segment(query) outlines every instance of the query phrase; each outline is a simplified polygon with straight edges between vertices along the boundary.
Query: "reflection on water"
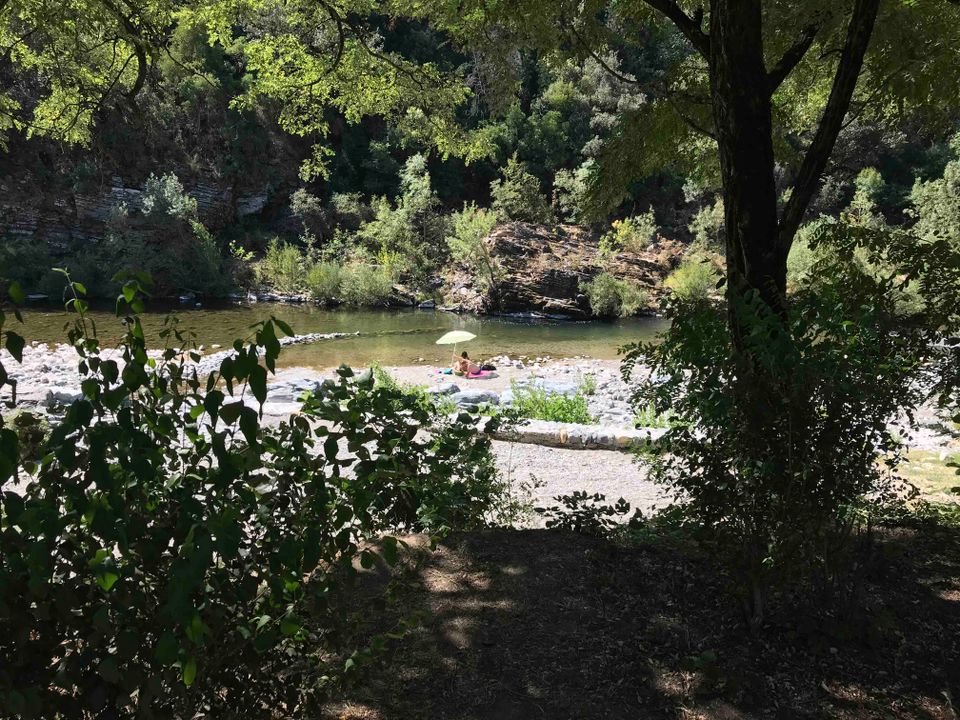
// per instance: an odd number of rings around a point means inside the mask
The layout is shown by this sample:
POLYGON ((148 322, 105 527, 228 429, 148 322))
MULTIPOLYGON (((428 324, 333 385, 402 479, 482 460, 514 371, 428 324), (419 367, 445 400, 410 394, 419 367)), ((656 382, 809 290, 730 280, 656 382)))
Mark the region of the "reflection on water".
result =
MULTIPOLYGON (((640 318, 611 322, 558 322, 522 321, 504 318, 479 318, 436 311, 397 310, 326 310, 308 305, 258 303, 192 308, 174 308, 182 330, 194 333, 198 343, 227 345, 235 339, 249 336, 252 323, 274 316, 287 322, 296 333, 360 332, 360 336, 284 348, 280 363, 287 366, 331 367, 343 363, 358 365, 376 362, 386 365, 449 362, 451 348, 435 345, 435 340, 449 330, 462 329, 477 334, 477 339, 464 346, 474 358, 485 358, 501 354, 561 357, 580 355, 608 359, 617 357, 617 349, 625 343, 649 338, 665 327, 665 321, 652 318, 640 318)), ((22 333, 29 341, 60 342, 65 341, 64 324, 71 319, 64 311, 46 308, 26 307, 22 333)), ((115 344, 121 333, 120 322, 108 308, 90 311, 104 344, 115 344)), ((150 312, 141 318, 151 345, 157 346, 167 312, 150 312)))

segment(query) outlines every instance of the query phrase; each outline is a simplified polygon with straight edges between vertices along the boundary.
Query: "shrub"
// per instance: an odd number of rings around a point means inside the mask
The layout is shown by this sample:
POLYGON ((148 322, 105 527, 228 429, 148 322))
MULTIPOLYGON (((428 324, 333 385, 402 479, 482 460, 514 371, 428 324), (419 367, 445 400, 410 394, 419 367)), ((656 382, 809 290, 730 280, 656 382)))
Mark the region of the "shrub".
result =
POLYGON ((400 276, 412 276, 416 282, 424 281, 439 261, 447 232, 447 220, 440 212, 439 200, 432 188, 425 157, 418 154, 408 159, 401 173, 401 195, 395 207, 385 198, 376 198, 372 204, 375 217, 360 227, 356 235, 366 246, 369 251, 381 258, 390 257, 396 274, 400 276))
MULTIPOLYGON (((80 298, 73 305, 81 314, 69 336, 80 358, 83 393, 43 443, 43 463, 21 462, 16 432, 0 429, 0 482, 26 481, 24 493, 4 492, 0 517, 0 644, 0 707, 5 717, 180 717, 213 716, 276 717, 277 708, 296 716, 317 714, 316 700, 334 680, 356 672, 386 637, 376 637, 359 647, 354 619, 359 613, 354 564, 370 567, 378 556, 393 563, 399 543, 390 533, 477 526, 495 506, 500 488, 486 439, 471 416, 440 417, 403 393, 375 385, 369 373, 357 376, 347 367, 305 399, 301 413, 273 428, 261 425, 257 409, 241 400, 241 387, 262 404, 279 350, 278 332, 293 332, 279 321, 261 322, 208 379, 197 378, 173 329, 164 332, 172 347, 158 356, 149 355, 139 317, 128 314, 119 359, 103 357, 80 298)), ((121 302, 139 310, 138 284, 126 284, 121 302)))
POLYGON ((711 252, 725 253, 725 233, 724 204, 722 199, 718 199, 713 205, 704 206, 697 211, 688 227, 689 230, 694 237, 694 242, 698 248, 711 252))
POLYGON ((898 494, 895 472, 901 450, 889 426, 939 390, 922 377, 951 378, 949 360, 937 348, 943 332, 953 332, 957 322, 956 302, 960 265, 947 240, 920 248, 900 237, 852 226, 826 225, 814 241, 814 251, 829 242, 829 251, 819 255, 813 273, 817 284, 804 284, 793 294, 786 319, 776 315, 753 293, 732 307, 741 328, 740 345, 734 342, 724 310, 708 304, 673 301, 666 306, 672 324, 660 341, 630 348, 623 369, 628 377, 637 362, 651 369, 633 400, 637 409, 673 414, 666 434, 653 448, 651 476, 685 498, 684 509, 703 529, 711 547, 725 559, 739 585, 747 618, 754 623, 762 622, 769 587, 796 580, 816 580, 820 589, 840 591, 847 587, 845 550, 858 518, 898 494), (917 279, 926 301, 924 318, 906 325, 898 317, 895 292, 900 273, 917 279), (872 265, 882 259, 889 272, 868 273, 855 256, 860 251, 872 265))
POLYGON ((554 180, 554 195, 553 204, 562 218, 569 222, 581 224, 587 224, 596 221, 596 211, 592 209, 589 199, 590 195, 590 177, 595 171, 596 163, 594 159, 589 159, 574 171, 561 169, 556 172, 554 180))
POLYGON ((175 218, 185 221, 196 220, 198 208, 196 199, 186 194, 178 177, 171 172, 158 178, 152 173, 145 183, 141 207, 144 215, 161 222, 166 218, 175 218))
POLYGON ((306 277, 306 286, 312 298, 321 302, 333 302, 341 296, 341 288, 343 280, 343 268, 335 262, 321 262, 311 264, 306 277))
POLYGON ((581 288, 587 295, 593 314, 600 317, 624 317, 631 316, 647 305, 649 298, 646 292, 638 285, 632 281, 616 278, 608 272, 601 272, 591 280, 583 284, 581 288))
POLYGON ((267 285, 280 292, 289 293, 296 293, 302 291, 305 277, 306 259, 301 249, 275 238, 269 244, 263 259, 258 262, 255 271, 258 281, 267 285))
POLYGON ((291 212, 300 219, 303 225, 304 235, 310 237, 318 237, 324 234, 328 221, 327 214, 322 202, 319 198, 303 188, 299 188, 291 194, 289 203, 291 212))
POLYGON ((590 413, 587 401, 583 394, 579 392, 572 396, 548 392, 545 388, 533 387, 522 387, 512 382, 512 390, 514 398, 512 408, 519 417, 524 418, 560 422, 584 424, 590 424, 595 422, 596 418, 590 413))
POLYGON ((601 240, 601 244, 612 252, 622 250, 634 254, 638 254, 645 250, 656 237, 657 227, 652 208, 648 212, 622 220, 616 220, 611 224, 611 229, 601 240))
POLYGON ((347 304, 360 306, 385 305, 393 294, 393 278, 388 269, 382 267, 365 264, 352 264, 342 267, 341 294, 341 300, 347 304))
POLYGON ((471 203, 451 216, 451 234, 446 238, 452 259, 468 268, 474 275, 477 283, 483 292, 495 294, 497 284, 502 273, 499 263, 491 255, 484 241, 496 225, 496 214, 490 210, 482 209, 471 203))
POLYGON ((503 219, 536 223, 547 223, 552 221, 552 214, 546 198, 542 193, 539 179, 527 171, 524 164, 515 155, 508 160, 502 171, 502 177, 491 184, 491 195, 493 199, 493 208, 503 219))
POLYGON ((910 196, 912 211, 917 220, 914 230, 919 237, 926 239, 944 238, 960 244, 960 132, 950 142, 951 158, 944 168, 942 177, 925 181, 919 180, 915 183, 910 196))
POLYGON ((719 280, 720 276, 714 264, 708 256, 698 253, 694 253, 685 257, 677 268, 664 280, 664 287, 668 288, 676 296, 684 301, 695 302, 706 300, 714 291, 719 280))

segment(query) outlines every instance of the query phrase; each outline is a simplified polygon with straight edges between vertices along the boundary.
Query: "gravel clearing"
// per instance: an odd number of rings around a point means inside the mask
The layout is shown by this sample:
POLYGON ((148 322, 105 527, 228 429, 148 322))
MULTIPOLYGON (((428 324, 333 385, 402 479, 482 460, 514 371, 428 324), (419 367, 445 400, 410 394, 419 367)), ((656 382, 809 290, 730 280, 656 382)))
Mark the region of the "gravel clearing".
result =
MULTIPOLYGON (((492 441, 499 469, 510 483, 514 493, 522 497, 528 496, 534 506, 551 506, 556 504, 554 497, 580 491, 603 494, 611 505, 621 497, 630 503, 632 509, 638 508, 647 515, 652 508, 660 508, 669 503, 661 488, 646 478, 646 469, 634 462, 632 454, 622 452, 601 450, 580 450, 548 447, 502 441, 492 441)), ((543 526, 543 519, 536 515, 530 521, 530 526, 543 526)))

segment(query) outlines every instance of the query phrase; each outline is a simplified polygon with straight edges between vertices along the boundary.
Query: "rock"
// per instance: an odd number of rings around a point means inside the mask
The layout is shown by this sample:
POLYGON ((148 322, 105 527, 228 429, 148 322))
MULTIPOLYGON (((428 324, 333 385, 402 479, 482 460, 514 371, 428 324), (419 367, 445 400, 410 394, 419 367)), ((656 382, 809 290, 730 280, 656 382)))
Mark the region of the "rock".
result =
MULTIPOLYGON (((587 229, 571 225, 540 225, 516 222, 499 224, 484 240, 487 251, 495 259, 504 274, 497 283, 495 296, 488 295, 477 283, 476 278, 462 268, 452 267, 448 270, 448 297, 473 311, 512 315, 517 314, 554 319, 588 318, 592 315, 588 297, 580 288, 599 273, 599 237, 587 229)), ((666 249, 655 243, 649 250, 637 255, 623 253, 610 261, 610 270, 616 277, 629 279, 654 292, 671 268, 670 259, 682 253, 682 244, 666 249)))
MULTIPOLYGON (((548 394, 556 394, 568 396, 576 395, 579 390, 579 385, 569 382, 558 380, 551 380, 537 377, 527 380, 519 380, 515 382, 516 386, 520 388, 531 387, 543 390, 548 394)), ((533 368, 539 368, 535 364, 533 368)))
POLYGON ((427 393, 435 395, 453 395, 461 392, 459 386, 452 382, 443 382, 426 390, 427 393))
POLYGON ((63 405, 67 405, 82 397, 82 393, 78 390, 69 389, 57 390, 49 390, 45 396, 44 405, 49 408, 63 405))
POLYGON ((436 302, 431 299, 420 302, 417 306, 420 309, 436 309, 436 302))
POLYGON ((499 404, 499 397, 497 393, 491 390, 481 389, 472 389, 453 393, 450 396, 459 407, 475 407, 482 404, 499 404))

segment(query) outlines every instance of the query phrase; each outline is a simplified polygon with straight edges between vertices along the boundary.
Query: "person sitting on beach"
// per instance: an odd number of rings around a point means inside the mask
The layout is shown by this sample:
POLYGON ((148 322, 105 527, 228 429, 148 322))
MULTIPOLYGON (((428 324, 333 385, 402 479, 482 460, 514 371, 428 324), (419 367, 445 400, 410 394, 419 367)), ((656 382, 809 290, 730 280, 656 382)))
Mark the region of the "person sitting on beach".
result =
POLYGON ((480 366, 470 360, 467 352, 463 351, 460 358, 456 359, 454 366, 454 372, 461 375, 477 374, 480 370, 480 366))

